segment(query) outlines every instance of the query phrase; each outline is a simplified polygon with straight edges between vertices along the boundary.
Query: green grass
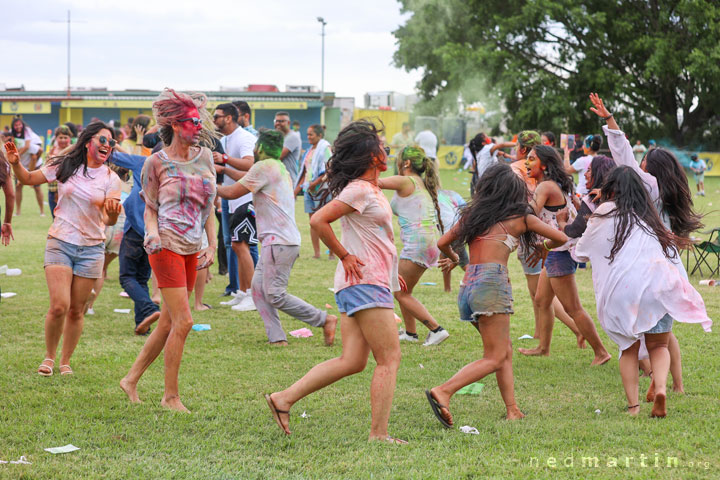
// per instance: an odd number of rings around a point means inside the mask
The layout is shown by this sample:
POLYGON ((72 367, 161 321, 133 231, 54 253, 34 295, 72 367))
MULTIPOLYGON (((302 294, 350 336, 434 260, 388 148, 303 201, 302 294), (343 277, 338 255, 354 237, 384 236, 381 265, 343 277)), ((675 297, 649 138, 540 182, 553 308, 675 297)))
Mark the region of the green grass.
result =
MULTIPOLYGON (((238 314, 218 304, 227 278, 215 276, 204 297, 215 308, 195 315, 195 322, 212 324, 212 331, 189 333, 180 376, 180 394, 191 415, 174 414, 159 408, 163 387, 162 359, 150 367, 138 386, 143 405, 130 405, 118 385, 146 339, 132 335, 133 316, 113 313, 113 308, 131 308, 131 300, 119 297, 118 263, 111 264, 110 278, 95 306, 96 315, 86 319, 85 331, 73 358, 74 377, 42 378, 35 373, 44 353, 43 321, 49 301, 42 266, 45 239, 51 217, 39 218, 34 200, 26 186, 23 215, 13 220, 16 239, 9 248, 0 247, 0 263, 23 269, 22 277, 0 277, 1 289, 19 294, 0 303, 0 460, 15 460, 24 454, 33 465, 0 464, 0 478, 284 478, 601 478, 717 478, 720 459, 718 448, 718 335, 704 333, 698 325, 675 324, 683 353, 685 396, 669 394, 669 417, 661 421, 648 418, 650 407, 644 403, 639 418, 628 418, 616 358, 604 367, 591 368, 592 351, 576 349, 574 335, 559 323, 555 329, 550 358, 514 357, 517 402, 528 418, 517 422, 503 421, 504 409, 494 377, 486 378, 480 396, 455 396, 451 407, 457 424, 477 427, 479 436, 443 430, 431 414, 422 390, 445 381, 463 365, 482 356, 482 340, 470 325, 457 321, 456 293, 460 274, 453 274, 453 294, 443 293, 440 271, 428 271, 422 281, 436 282, 438 286, 417 286, 416 295, 452 335, 439 349, 405 344, 390 424, 391 433, 411 443, 401 447, 367 443, 370 418, 369 389, 373 360, 365 372, 341 381, 297 403, 291 414, 292 437, 284 437, 272 420, 261 394, 286 387, 317 363, 340 354, 341 346, 323 347, 320 333, 309 339, 291 339, 286 350, 268 347, 262 323, 255 312, 238 314), (82 449, 71 454, 51 455, 42 449, 72 443, 82 449), (599 467, 582 466, 582 456, 598 457, 599 467), (678 457, 678 467, 666 468, 667 457, 678 457), (653 467, 656 453, 661 467, 653 467), (607 466, 616 457, 618 467, 607 466), (558 467, 548 467, 554 457, 558 467), (639 461, 646 454, 646 468, 639 461)), ((312 260, 307 218, 298 199, 297 217, 303 237, 302 255, 293 269, 289 290, 320 307, 334 303, 331 288, 335 262, 312 260)), ((532 310, 520 266, 510 259, 516 313, 511 320, 511 338, 533 333, 532 310)), ((595 317, 595 306, 589 269, 576 274, 583 306, 595 317)), ((720 199, 720 179, 707 178, 708 197, 698 199, 698 209, 709 212, 720 199)), ((442 172, 444 186, 466 194, 469 174, 442 172)), ((713 318, 720 310, 717 293, 711 287, 698 287, 713 318)), ((711 211, 706 218, 707 227, 720 226, 720 214, 711 211)), ((305 325, 282 315, 283 324, 288 331, 305 325)), ((602 339, 614 356, 618 350, 601 330, 602 339)), ((536 344, 533 340, 514 340, 514 347, 536 344)), ((640 387, 643 394, 649 382, 643 377, 640 387)))

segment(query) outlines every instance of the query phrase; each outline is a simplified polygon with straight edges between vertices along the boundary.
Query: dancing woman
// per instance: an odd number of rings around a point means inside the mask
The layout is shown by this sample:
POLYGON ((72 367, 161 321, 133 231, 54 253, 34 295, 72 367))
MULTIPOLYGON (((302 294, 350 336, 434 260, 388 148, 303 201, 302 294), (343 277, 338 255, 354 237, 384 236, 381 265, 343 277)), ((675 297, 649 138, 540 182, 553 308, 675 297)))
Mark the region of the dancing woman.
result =
POLYGON ((3 191, 5 198, 5 211, 4 216, 0 230, 0 241, 4 246, 8 246, 11 240, 14 240, 11 223, 14 209, 15 195, 13 183, 10 174, 10 164, 8 163, 2 148, 0 148, 0 187, 3 191))
POLYGON ((216 247, 214 221, 211 213, 216 192, 216 180, 212 155, 209 149, 198 145, 201 139, 208 143, 215 134, 210 116, 205 107, 208 99, 202 94, 186 94, 166 88, 153 103, 153 113, 160 128, 159 132, 165 147, 147 159, 142 170, 143 195, 145 199, 145 249, 149 255, 149 262, 157 277, 163 300, 161 312, 156 329, 152 332, 127 375, 121 380, 120 385, 133 403, 139 402, 137 383, 144 372, 164 349, 165 390, 161 405, 166 408, 190 413, 180 400, 178 389, 178 375, 185 342, 193 323, 188 297, 194 287, 197 271, 212 264, 216 247), (209 246, 202 249, 203 229, 208 234, 209 246))
POLYGON ((405 327, 404 331, 399 332, 400 340, 416 342, 418 338, 415 319, 417 319, 430 330, 423 346, 439 345, 449 337, 449 333, 438 324, 426 308, 412 294, 414 287, 427 269, 436 266, 440 251, 437 249, 438 225, 443 229, 438 203, 437 194, 439 187, 439 180, 434 161, 425 155, 424 151, 418 147, 405 147, 398 156, 397 165, 399 175, 379 179, 380 188, 396 191, 390 204, 400 226, 403 248, 400 254, 399 273, 406 281, 408 291, 396 291, 395 297, 400 305, 405 327))
MULTIPOLYGON (((592 347, 595 357, 591 365, 605 364, 611 357, 603 345, 592 320, 581 305, 575 281, 576 262, 572 259, 569 250, 573 242, 569 242, 561 247, 546 251, 547 255, 539 280, 535 298, 538 305, 536 320, 539 334, 539 346, 532 349, 518 349, 524 355, 549 355, 553 326, 553 299, 556 295, 564 309, 573 320, 575 329, 568 325, 578 337, 583 336, 592 347)), ((529 176, 538 182, 531 205, 539 218, 552 227, 559 229, 556 216, 561 209, 568 208, 571 213, 570 220, 574 220, 576 211, 572 201, 573 185, 571 177, 564 171, 562 161, 553 147, 538 145, 533 148, 529 155, 526 163, 529 176)))
POLYGON ((514 380, 512 366, 512 347, 509 330, 510 314, 514 314, 512 293, 507 266, 509 255, 521 243, 528 249, 534 248, 537 234, 546 237, 543 248, 559 247, 567 241, 566 235, 539 220, 527 202, 528 193, 526 185, 506 164, 493 165, 479 178, 475 194, 456 225, 440 239, 438 246, 449 260, 443 264, 444 270, 452 270, 459 260, 451 246, 457 239, 469 245, 470 258, 458 299, 461 320, 471 322, 481 335, 483 344, 483 357, 465 366, 446 382, 425 392, 435 415, 444 427, 450 428, 454 423, 448 407, 451 398, 459 389, 492 373, 496 374, 499 389, 505 405, 507 420, 523 418, 524 414, 517 407, 514 394, 514 380))
POLYGON ((376 362, 370 390, 371 424, 369 440, 379 440, 394 443, 408 443, 388 435, 388 424, 401 353, 394 319, 392 291, 400 290, 404 285, 398 274, 398 260, 394 240, 391 208, 378 184, 380 173, 387 170, 387 158, 375 126, 370 122, 362 120, 351 123, 340 132, 334 143, 334 154, 328 165, 329 190, 335 199, 313 215, 311 227, 318 231, 320 238, 339 259, 334 282, 336 302, 341 313, 342 355, 317 365, 288 389, 265 396, 275 421, 284 432, 289 436, 289 410, 300 399, 345 377, 364 371, 371 351, 376 362), (336 239, 331 223, 340 219, 343 240, 336 239))
POLYGON ((70 359, 82 333, 84 317, 84 307, 95 280, 101 276, 104 259, 105 227, 116 223, 120 210, 120 178, 105 165, 115 144, 113 130, 103 123, 98 121, 89 124, 83 131, 75 145, 65 154, 51 159, 41 169, 30 172, 22 165, 16 152, 8 153, 8 159, 19 182, 26 185, 37 186, 57 179, 59 196, 53 223, 48 233, 44 262, 45 272, 50 298, 50 305, 45 321, 45 335, 46 351, 45 358, 38 369, 38 375, 52 376, 59 342, 63 336, 63 345, 59 370, 61 375, 73 374, 70 359))

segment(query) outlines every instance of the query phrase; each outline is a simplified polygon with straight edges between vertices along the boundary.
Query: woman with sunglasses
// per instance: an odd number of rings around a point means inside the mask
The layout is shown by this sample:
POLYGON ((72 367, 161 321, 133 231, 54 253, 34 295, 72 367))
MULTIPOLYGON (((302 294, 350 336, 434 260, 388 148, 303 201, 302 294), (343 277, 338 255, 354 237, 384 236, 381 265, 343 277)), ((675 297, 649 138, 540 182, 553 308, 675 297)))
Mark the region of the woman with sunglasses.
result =
POLYGON ((101 276, 104 260, 105 225, 115 225, 120 211, 120 178, 105 165, 115 145, 112 128, 99 121, 89 124, 79 137, 77 142, 66 154, 52 158, 41 169, 30 172, 20 163, 17 151, 9 152, 7 156, 16 177, 22 184, 34 186, 57 180, 58 184, 58 200, 53 223, 49 231, 45 252, 44 268, 50 297, 50 305, 45 322, 46 355, 38 370, 38 375, 52 376, 59 342, 63 336, 63 344, 59 370, 61 375, 73 374, 70 359, 82 333, 84 317, 84 307, 95 280, 101 276))
POLYGON ((165 390, 161 405, 169 409, 189 413, 179 398, 178 375, 185 341, 193 323, 188 297, 194 286, 198 270, 209 267, 213 262, 216 246, 214 221, 211 213, 216 193, 216 180, 212 152, 199 144, 209 144, 217 134, 205 105, 207 100, 204 94, 187 94, 165 89, 153 104, 153 112, 165 147, 147 159, 142 170, 142 184, 145 203, 145 233, 144 246, 164 300, 156 329, 152 332, 127 375, 119 383, 133 404, 138 402, 137 383, 150 364, 164 351, 165 375, 165 390), (202 248, 203 230, 208 234, 209 246, 202 248))

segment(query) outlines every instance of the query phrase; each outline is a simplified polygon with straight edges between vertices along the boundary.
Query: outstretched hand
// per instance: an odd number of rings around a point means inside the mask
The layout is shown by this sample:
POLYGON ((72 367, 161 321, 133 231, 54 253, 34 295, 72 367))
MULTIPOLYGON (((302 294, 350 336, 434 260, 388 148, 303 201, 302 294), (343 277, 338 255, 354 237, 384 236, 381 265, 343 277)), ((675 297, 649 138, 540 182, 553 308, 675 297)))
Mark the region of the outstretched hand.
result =
POLYGON ((611 114, 604 105, 602 98, 601 99, 597 93, 590 93, 589 97, 591 102, 593 103, 593 107, 589 107, 591 111, 600 117, 604 118, 610 116, 611 114))
POLYGON ((19 154, 16 146, 13 141, 9 141, 4 144, 7 159, 10 164, 17 164, 19 161, 19 154))

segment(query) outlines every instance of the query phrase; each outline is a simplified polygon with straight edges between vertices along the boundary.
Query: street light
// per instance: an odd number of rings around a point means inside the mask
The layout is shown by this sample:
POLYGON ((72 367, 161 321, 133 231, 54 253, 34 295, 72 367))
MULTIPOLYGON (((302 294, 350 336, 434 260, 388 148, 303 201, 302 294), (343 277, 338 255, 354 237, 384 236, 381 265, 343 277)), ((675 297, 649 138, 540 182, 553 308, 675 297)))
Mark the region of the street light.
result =
POLYGON ((324 98, 324 47, 325 27, 327 23, 323 17, 317 17, 317 21, 321 23, 322 27, 321 35, 322 39, 321 62, 321 100, 322 104, 321 111, 321 124, 324 124, 324 115, 325 111, 324 98))

